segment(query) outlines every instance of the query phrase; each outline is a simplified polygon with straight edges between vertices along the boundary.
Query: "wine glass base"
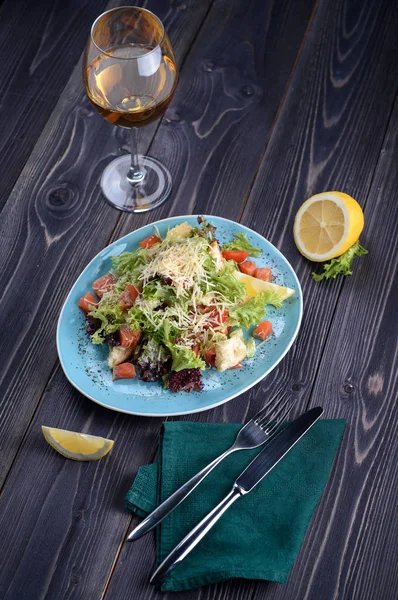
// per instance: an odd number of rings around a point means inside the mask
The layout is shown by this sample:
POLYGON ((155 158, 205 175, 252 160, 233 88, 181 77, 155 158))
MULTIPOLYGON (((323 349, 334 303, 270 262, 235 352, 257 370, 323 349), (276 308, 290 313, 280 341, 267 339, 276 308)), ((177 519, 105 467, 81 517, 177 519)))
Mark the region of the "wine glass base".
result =
POLYGON ((100 183, 103 192, 108 202, 117 209, 126 212, 139 213, 152 210, 162 204, 168 197, 171 191, 172 185, 171 175, 166 167, 156 159, 146 156, 140 156, 139 159, 140 168, 144 174, 144 179, 140 182, 133 185, 128 182, 127 177, 131 164, 131 159, 130 155, 124 155, 112 161, 105 169, 102 175, 100 183))

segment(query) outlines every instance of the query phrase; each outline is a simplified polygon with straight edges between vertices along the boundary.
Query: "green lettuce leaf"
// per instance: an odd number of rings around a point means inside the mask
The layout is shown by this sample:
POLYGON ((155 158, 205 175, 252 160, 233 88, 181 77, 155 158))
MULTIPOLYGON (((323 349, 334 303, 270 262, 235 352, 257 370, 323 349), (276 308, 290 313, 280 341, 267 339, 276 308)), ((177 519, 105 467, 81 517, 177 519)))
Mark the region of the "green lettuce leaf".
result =
POLYGON ((265 308, 266 304, 271 304, 280 309, 282 302, 280 295, 278 293, 270 291, 266 291, 235 307, 229 308, 229 313, 228 324, 230 325, 242 327, 247 330, 250 326, 258 324, 265 316, 265 308))
POLYGON ((265 304, 260 294, 237 306, 230 309, 228 323, 231 325, 242 327, 247 329, 252 325, 257 324, 265 315, 265 304))
POLYGON ((198 368, 203 370, 206 366, 206 364, 201 358, 197 357, 195 353, 190 349, 186 347, 182 346, 174 345, 171 344, 167 346, 172 356, 173 361, 172 363, 171 370, 177 372, 185 369, 198 368))
POLYGON ((313 279, 318 282, 324 279, 334 279, 338 274, 347 275, 352 275, 351 269, 353 260, 357 255, 358 257, 368 253, 366 249, 361 246, 359 240, 355 244, 348 249, 345 253, 338 257, 333 259, 328 263, 323 263, 323 273, 321 274, 312 273, 313 279))
POLYGON ((268 290, 263 292, 259 295, 261 296, 264 303, 267 304, 273 305, 275 308, 280 309, 283 303, 283 301, 280 294, 276 291, 272 290, 268 290))
MULTIPOLYGON (((149 258, 149 253, 147 249, 139 248, 132 252, 124 252, 118 256, 112 257, 112 264, 114 268, 123 282, 123 284, 130 282, 135 282, 145 266, 148 262, 149 258)), ((121 287, 118 281, 117 283, 117 287, 121 287)))
POLYGON ((143 291, 143 298, 146 300, 157 300, 161 303, 165 302, 169 304, 176 302, 176 294, 174 288, 170 286, 166 286, 159 280, 148 281, 143 291))
POLYGON ((163 343, 169 350, 172 356, 173 362, 170 370, 178 372, 184 369, 196 368, 205 369, 206 363, 200 358, 189 348, 175 343, 175 336, 169 321, 166 319, 163 326, 163 343))
POLYGON ((91 337, 91 341, 95 344, 102 344, 104 341, 103 336, 107 334, 113 333, 118 330, 123 323, 125 323, 125 314, 122 310, 118 302, 118 297, 111 293, 104 294, 97 307, 95 307, 90 311, 89 316, 100 321, 101 322, 100 326, 97 330, 91 337))
POLYGON ((151 312, 152 321, 149 320, 145 312, 138 306, 133 306, 127 313, 126 320, 132 330, 137 329, 141 330, 147 335, 154 337, 158 342, 162 342, 162 336, 159 328, 163 318, 160 312, 154 311, 151 312))
POLYGON ((262 252, 261 250, 251 245, 247 238, 246 234, 240 232, 235 235, 233 241, 229 243, 224 244, 222 249, 225 251, 243 250, 248 252, 250 256, 257 257, 261 256, 262 252))
POLYGON ((208 285, 206 290, 207 292, 216 290, 225 296, 229 300, 233 302, 240 301, 244 299, 246 295, 246 286, 236 278, 233 274, 236 269, 236 267, 233 261, 227 261, 224 266, 219 272, 213 271, 209 274, 208 285))
POLYGON ((256 352, 256 346, 255 342, 253 338, 249 339, 251 340, 244 340, 245 343, 247 348, 247 357, 249 358, 254 356, 256 352))

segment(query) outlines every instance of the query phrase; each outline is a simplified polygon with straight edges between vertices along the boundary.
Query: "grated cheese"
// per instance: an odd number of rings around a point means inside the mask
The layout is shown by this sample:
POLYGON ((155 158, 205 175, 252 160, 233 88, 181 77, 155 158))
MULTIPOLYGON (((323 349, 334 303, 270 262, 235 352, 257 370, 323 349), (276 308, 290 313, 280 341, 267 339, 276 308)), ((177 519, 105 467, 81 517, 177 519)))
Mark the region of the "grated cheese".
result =
POLYGON ((209 280, 204 267, 210 254, 218 268, 219 255, 214 256, 211 245, 205 238, 197 237, 182 237, 190 233, 190 226, 182 228, 183 224, 171 230, 159 246, 153 248, 151 259, 145 267, 139 277, 144 287, 153 278, 161 276, 172 285, 177 297, 180 301, 173 304, 154 314, 153 309, 158 301, 146 301, 138 299, 136 304, 143 311, 155 331, 161 329, 166 318, 171 325, 180 331, 179 344, 190 346, 199 341, 204 345, 209 344, 211 340, 226 338, 220 331, 221 318, 224 311, 229 309, 234 303, 227 299, 223 294, 216 290, 208 291, 213 287, 209 280))
POLYGON ((207 275, 204 268, 206 257, 204 250, 208 245, 207 241, 202 238, 186 238, 170 246, 166 243, 165 245, 144 268, 140 278, 145 285, 150 279, 158 275, 171 279, 176 292, 177 297, 183 295, 185 291, 193 286, 195 282, 199 283, 207 281, 207 275))

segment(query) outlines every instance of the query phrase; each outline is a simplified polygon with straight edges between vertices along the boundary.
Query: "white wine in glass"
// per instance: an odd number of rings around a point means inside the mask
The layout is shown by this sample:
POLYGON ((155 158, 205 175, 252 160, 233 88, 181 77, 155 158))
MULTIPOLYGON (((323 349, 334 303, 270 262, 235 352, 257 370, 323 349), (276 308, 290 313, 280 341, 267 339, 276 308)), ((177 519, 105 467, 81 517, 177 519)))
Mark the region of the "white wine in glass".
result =
POLYGON ((94 22, 84 56, 83 77, 87 95, 100 114, 109 122, 131 130, 131 156, 118 157, 108 165, 101 178, 101 187, 108 201, 118 209, 130 212, 142 212, 153 209, 165 201, 171 190, 171 175, 160 161, 147 156, 139 156, 137 149, 137 129, 161 116, 171 101, 177 85, 178 73, 172 48, 161 21, 150 11, 136 7, 121 7, 103 13, 94 22))

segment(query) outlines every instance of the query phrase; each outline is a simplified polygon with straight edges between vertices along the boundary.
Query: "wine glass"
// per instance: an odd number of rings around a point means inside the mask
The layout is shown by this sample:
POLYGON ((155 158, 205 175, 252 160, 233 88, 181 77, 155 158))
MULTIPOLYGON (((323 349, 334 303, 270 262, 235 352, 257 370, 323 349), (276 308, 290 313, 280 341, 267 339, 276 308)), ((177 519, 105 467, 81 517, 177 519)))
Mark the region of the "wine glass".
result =
POLYGON ((158 159, 138 155, 137 138, 137 129, 159 117, 170 103, 176 88, 178 77, 176 62, 170 42, 162 23, 151 11, 133 6, 127 6, 109 10, 98 17, 93 24, 83 59, 83 77, 87 95, 94 106, 106 120, 120 127, 129 128, 131 137, 131 156, 125 155, 113 160, 105 169, 101 178, 101 188, 109 203, 120 210, 130 212, 144 212, 155 208, 165 201, 171 191, 172 181, 168 170, 158 159))

